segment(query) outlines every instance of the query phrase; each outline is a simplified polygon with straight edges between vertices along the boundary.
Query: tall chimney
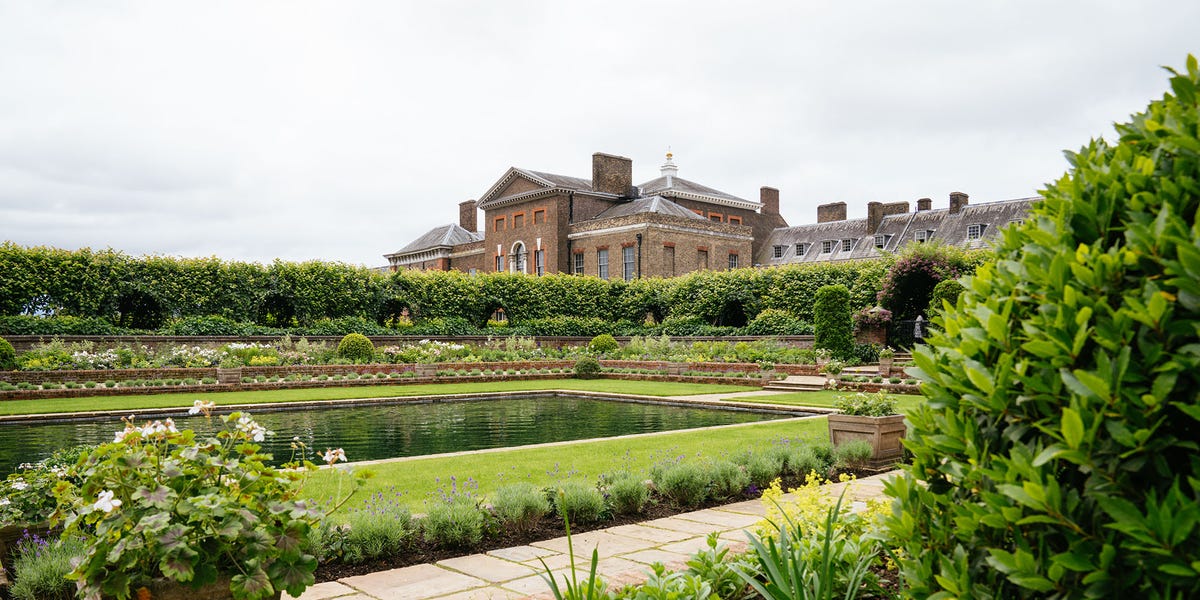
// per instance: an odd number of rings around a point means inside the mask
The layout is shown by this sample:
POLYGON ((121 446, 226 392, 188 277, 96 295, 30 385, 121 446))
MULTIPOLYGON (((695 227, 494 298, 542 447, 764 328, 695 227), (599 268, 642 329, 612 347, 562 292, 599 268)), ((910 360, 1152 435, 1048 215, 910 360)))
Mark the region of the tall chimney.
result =
POLYGON ((929 198, 921 198, 917 200, 917 212, 931 210, 932 206, 932 200, 929 198))
POLYGON ((949 214, 958 214, 963 208, 967 206, 969 197, 966 193, 958 192, 952 192, 950 195, 949 214))
POLYGON ((632 180, 632 159, 598 152, 593 154, 592 187, 594 191, 613 194, 623 197, 629 197, 634 196, 632 180))
POLYGON ((459 223, 462 228, 474 233, 478 230, 477 211, 477 204, 476 200, 467 200, 459 204, 460 213, 459 218, 459 223))
POLYGON ((842 221, 846 220, 847 212, 847 206, 845 202, 838 202, 819 205, 817 208, 817 222, 821 223, 838 221, 842 221))
POLYGON ((760 214, 767 215, 780 215, 779 194, 779 190, 775 188, 763 185, 760 189, 760 204, 761 202, 760 214))
POLYGON ((884 215, 883 204, 879 202, 869 202, 867 209, 867 229, 868 233, 873 234, 877 231, 884 215))

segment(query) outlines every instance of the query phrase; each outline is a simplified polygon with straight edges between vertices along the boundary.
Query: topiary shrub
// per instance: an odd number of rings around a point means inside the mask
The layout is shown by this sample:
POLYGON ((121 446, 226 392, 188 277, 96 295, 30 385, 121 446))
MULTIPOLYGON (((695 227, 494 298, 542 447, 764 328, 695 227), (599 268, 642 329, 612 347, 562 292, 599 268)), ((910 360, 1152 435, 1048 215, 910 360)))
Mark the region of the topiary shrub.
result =
POLYGON ((0 337, 0 370, 14 370, 17 368, 16 353, 14 347, 6 340, 0 337))
POLYGON ((576 377, 582 379, 593 379, 598 377, 601 371, 601 366, 598 360, 592 357, 583 357, 576 362, 574 369, 576 377))
POLYGON ((997 247, 998 261, 965 278, 960 304, 934 319, 938 329, 914 357, 927 400, 910 412, 907 446, 914 457, 902 476, 886 487, 899 504, 888 525, 908 594, 914 597, 1200 598, 1200 508, 1200 459, 1196 450, 1200 434, 1200 346, 1196 345, 1200 322, 1200 112, 1196 103, 1200 77, 1195 57, 1188 57, 1186 73, 1171 77, 1173 92, 1117 127, 1119 144, 1096 140, 1069 156, 1072 170, 1046 190, 1024 225, 1004 231, 997 247))
POLYGON ((588 346, 591 351, 599 354, 603 354, 619 350, 619 344, 611 334, 603 334, 595 337, 591 340, 588 346))
POLYGON ((942 281, 935 285, 931 293, 929 306, 926 313, 930 315, 935 315, 943 309, 943 301, 954 307, 958 298, 965 289, 963 285, 956 279, 948 279, 942 281))
POLYGON ((343 337, 339 343, 336 352, 339 357, 356 362, 369 362, 374 356, 374 346, 370 339, 364 335, 356 333, 352 333, 343 337))
POLYGON ((817 292, 814 310, 814 348, 828 350, 833 357, 842 360, 846 360, 852 357, 855 343, 853 332, 853 326, 849 302, 850 298, 849 290, 843 285, 822 286, 817 292))

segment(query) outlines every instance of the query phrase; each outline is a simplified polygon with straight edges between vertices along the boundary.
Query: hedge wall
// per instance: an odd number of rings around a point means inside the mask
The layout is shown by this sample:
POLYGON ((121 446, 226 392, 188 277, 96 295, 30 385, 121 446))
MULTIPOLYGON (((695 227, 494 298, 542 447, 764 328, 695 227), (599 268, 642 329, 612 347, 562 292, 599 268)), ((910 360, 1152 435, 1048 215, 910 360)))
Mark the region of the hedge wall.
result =
MULTIPOLYGON (((850 289, 852 310, 873 305, 888 266, 888 259, 867 262, 699 272, 671 279, 642 279, 628 282, 559 274, 537 277, 509 274, 466 275, 460 272, 402 272, 388 275, 341 263, 276 261, 267 265, 210 258, 132 257, 113 250, 67 250, 43 247, 24 247, 6 241, 0 245, 0 316, 33 315, 77 318, 73 325, 98 334, 109 325, 128 330, 167 330, 184 318, 215 317, 265 328, 320 327, 324 323, 355 323, 394 324, 405 311, 416 322, 464 318, 471 326, 481 327, 496 308, 503 307, 512 323, 569 317, 641 324, 649 313, 659 324, 666 319, 695 318, 710 326, 744 327, 763 309, 779 309, 811 324, 817 288, 838 283, 850 289)), ((19 327, 33 327, 24 319, 19 327)))

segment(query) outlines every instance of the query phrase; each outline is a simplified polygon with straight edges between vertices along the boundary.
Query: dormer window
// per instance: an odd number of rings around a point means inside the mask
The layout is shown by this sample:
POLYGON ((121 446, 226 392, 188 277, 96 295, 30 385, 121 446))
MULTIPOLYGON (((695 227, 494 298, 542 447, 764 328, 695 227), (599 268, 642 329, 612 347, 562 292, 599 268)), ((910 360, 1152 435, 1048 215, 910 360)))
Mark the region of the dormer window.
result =
POLYGON ((968 226, 967 237, 968 240, 976 240, 981 238, 986 226, 985 224, 972 224, 968 226))
POLYGON ((832 253, 833 249, 833 245, 834 241, 832 240, 824 240, 822 243, 822 254, 832 253))
POLYGON ((880 234, 882 235, 874 235, 874 247, 877 249, 882 249, 886 247, 887 241, 888 236, 880 234))
POLYGON ((850 239, 843 239, 841 242, 841 250, 844 252, 848 252, 852 250, 854 244, 854 240, 850 239))
POLYGON ((934 237, 935 230, 925 230, 921 231, 917 231, 914 236, 915 242, 925 242, 930 240, 934 237))
POLYGON ((777 245, 773 247, 773 258, 777 259, 782 258, 783 254, 783 245, 777 245))
POLYGON ((799 243, 795 245, 795 255, 798 257, 802 257, 806 255, 807 251, 808 244, 803 243, 799 243))

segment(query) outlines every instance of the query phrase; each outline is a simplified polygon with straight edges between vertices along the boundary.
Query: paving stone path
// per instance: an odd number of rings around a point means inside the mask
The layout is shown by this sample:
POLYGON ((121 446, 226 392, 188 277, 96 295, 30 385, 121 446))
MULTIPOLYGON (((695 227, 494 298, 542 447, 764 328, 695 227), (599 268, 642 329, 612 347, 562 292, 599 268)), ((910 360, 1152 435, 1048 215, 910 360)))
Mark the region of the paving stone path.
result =
MULTIPOLYGON (((298 600, 475 600, 550 599, 549 587, 541 576, 543 559, 560 582, 571 567, 566 536, 544 541, 441 561, 346 578, 312 586, 298 600)), ((682 570, 691 553, 706 548, 706 536, 714 531, 733 552, 746 551, 744 530, 756 524, 765 513, 761 500, 750 500, 734 504, 628 525, 573 535, 575 564, 580 580, 586 577, 593 549, 599 550, 598 571, 610 586, 644 582, 651 563, 661 562, 673 570, 682 570)), ((883 480, 892 474, 882 474, 854 481, 847 498, 861 509, 863 501, 883 496, 883 480)), ((847 484, 838 483, 822 487, 829 495, 840 495, 847 484)))

